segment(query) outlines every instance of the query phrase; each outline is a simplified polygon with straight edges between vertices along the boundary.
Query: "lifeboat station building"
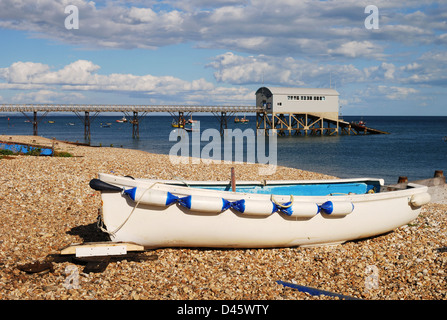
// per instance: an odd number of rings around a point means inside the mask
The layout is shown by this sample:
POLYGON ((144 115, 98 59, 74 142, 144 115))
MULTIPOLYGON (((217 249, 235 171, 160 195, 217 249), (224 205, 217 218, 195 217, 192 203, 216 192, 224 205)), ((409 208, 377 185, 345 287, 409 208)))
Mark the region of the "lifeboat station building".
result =
POLYGON ((291 134, 318 135, 331 135, 338 134, 339 128, 339 94, 335 89, 311 88, 264 87, 260 87, 256 93, 256 104, 257 110, 262 110, 262 112, 257 112, 257 129, 264 129, 266 134, 270 128, 279 135, 291 134))

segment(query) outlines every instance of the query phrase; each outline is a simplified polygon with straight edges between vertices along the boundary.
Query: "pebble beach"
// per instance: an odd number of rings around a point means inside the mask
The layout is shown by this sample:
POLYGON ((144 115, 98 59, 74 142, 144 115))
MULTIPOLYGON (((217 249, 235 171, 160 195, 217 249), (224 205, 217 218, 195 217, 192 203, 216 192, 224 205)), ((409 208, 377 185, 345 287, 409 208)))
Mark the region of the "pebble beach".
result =
POLYGON ((48 256, 59 254, 61 249, 76 243, 106 241, 105 236, 96 226, 101 195, 89 187, 89 182, 101 172, 145 178, 204 180, 229 180, 234 166, 237 180, 290 179, 320 179, 335 178, 322 174, 279 166, 273 176, 260 176, 257 164, 171 164, 169 156, 113 147, 91 147, 71 144, 35 136, 0 136, 0 141, 34 143, 70 153, 73 157, 57 157, 16 155, 0 157, 0 300, 332 300, 340 298, 324 295, 316 296, 281 285, 276 281, 283 281, 336 293, 359 299, 372 300, 447 300, 447 204, 434 203, 424 206, 419 217, 412 222, 389 233, 372 238, 333 246, 307 248, 237 249, 163 248, 145 251, 144 255, 157 257, 141 261, 123 260, 109 263, 105 271, 98 273, 83 273, 83 266, 73 264, 79 271, 79 285, 75 288, 67 288, 67 267, 74 263, 68 262, 54 263, 48 272, 29 273, 20 269, 21 265, 45 260, 48 256), (370 270, 374 270, 376 284, 371 287, 371 277, 370 270))

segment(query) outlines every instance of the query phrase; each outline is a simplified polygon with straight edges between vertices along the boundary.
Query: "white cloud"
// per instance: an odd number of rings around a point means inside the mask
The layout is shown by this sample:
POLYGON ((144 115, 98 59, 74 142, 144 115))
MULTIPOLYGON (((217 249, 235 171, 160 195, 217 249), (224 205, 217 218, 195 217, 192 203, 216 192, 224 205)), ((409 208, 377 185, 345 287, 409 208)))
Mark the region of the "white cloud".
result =
MULTIPOLYGON (((97 2, 82 0, 51 0, 27 1, 1 0, 0 5, 0 28, 26 31, 28 36, 49 39, 71 44, 79 48, 98 49, 109 48, 113 49, 154 48, 188 42, 188 47, 219 49, 226 53, 214 56, 207 66, 220 86, 202 76, 188 81, 179 76, 160 76, 102 72, 101 63, 85 60, 78 60, 57 69, 37 61, 19 61, 0 69, 0 89, 23 90, 15 99, 53 101, 64 99, 58 92, 84 95, 71 97, 81 99, 90 93, 99 94, 116 92, 125 97, 142 97, 143 101, 179 103, 231 102, 252 104, 254 100, 253 90, 244 87, 265 84, 293 86, 327 87, 332 74, 332 85, 343 89, 348 85, 360 87, 368 85, 388 99, 406 98, 422 93, 421 87, 432 86, 445 87, 447 83, 447 60, 444 49, 447 44, 446 3, 440 0, 417 1, 377 0, 374 4, 380 9, 380 30, 367 30, 364 26, 364 9, 368 2, 355 0, 327 1, 311 0, 307 1, 279 0, 274 2, 263 0, 193 0, 189 1, 169 0, 162 1, 148 0, 97 2), (80 15, 80 28, 76 30, 65 30, 65 5, 77 5, 80 15)), ((354 102, 357 97, 343 97, 354 102)))
POLYGON ((168 101, 172 103, 189 102, 207 102, 211 101, 224 103, 253 104, 254 93, 246 88, 230 88, 218 87, 202 78, 187 81, 173 76, 165 76, 122 74, 99 74, 100 66, 86 60, 79 60, 53 71, 50 66, 38 63, 24 62, 16 62, 6 68, 0 68, 0 80, 4 80, 0 85, 0 89, 19 89, 25 91, 15 95, 14 102, 36 102, 45 103, 81 99, 86 97, 79 92, 113 92, 125 95, 139 94, 156 100, 152 101, 168 101))
POLYGON ((435 51, 428 51, 423 54, 415 61, 401 67, 400 70, 402 83, 408 83, 422 85, 446 87, 447 83, 447 56, 445 52, 435 51))
POLYGON ((242 1, 230 0, 209 1, 199 0, 185 2, 175 0, 162 2, 148 1, 135 1, 128 3, 121 1, 108 2, 104 5, 97 5, 93 2, 81 0, 65 1, 41 0, 37 2, 25 1, 4 0, 0 1, 0 27, 27 31, 34 36, 54 39, 80 46, 95 48, 153 48, 180 43, 193 42, 204 48, 220 48, 233 51, 242 50, 253 54, 290 55, 296 56, 302 54, 312 56, 344 58, 381 58, 386 47, 382 42, 391 41, 408 45, 417 45, 433 43, 444 45, 446 32, 445 17, 442 13, 445 3, 433 0, 422 4, 416 1, 375 1, 380 10, 380 29, 373 32, 364 28, 365 10, 366 3, 355 0, 333 1, 303 1, 279 0, 274 3, 263 0, 242 1), (67 16, 63 10, 67 4, 76 5, 79 9, 79 30, 65 30, 64 21, 67 16), (425 5, 429 8, 431 4, 435 4, 440 8, 431 15, 416 10, 425 5))
POLYGON ((348 41, 350 42, 343 43, 338 47, 334 49, 329 49, 328 53, 332 55, 339 55, 352 58, 369 57, 379 59, 383 58, 384 56, 382 52, 383 50, 381 45, 375 44, 370 41, 348 41))
POLYGON ((406 99, 409 95, 414 94, 418 92, 419 91, 413 88, 403 87, 389 86, 385 86, 381 85, 377 87, 379 93, 387 98, 391 100, 397 100, 406 99))
MULTIPOLYGON (((331 75, 333 80, 333 86, 337 81, 339 85, 350 83, 356 83, 368 80, 369 77, 382 77, 387 70, 377 67, 374 73, 369 70, 361 70, 350 64, 325 64, 303 60, 299 60, 292 57, 278 58, 272 56, 260 55, 243 57, 230 52, 214 57, 214 61, 208 64, 208 67, 215 69, 214 76, 217 81, 233 84, 259 84, 266 83, 271 85, 294 86, 325 87, 330 87, 331 75)), ((387 69, 390 74, 391 65, 387 69)))
POLYGON ((23 92, 19 93, 12 98, 13 103, 53 103, 57 102, 70 103, 76 103, 80 100, 84 98, 84 95, 74 92, 57 92, 50 90, 44 90, 46 89, 32 92, 23 92))
POLYGON ((17 83, 28 83, 33 82, 33 78, 42 73, 48 71, 49 67, 46 65, 40 63, 26 62, 17 62, 12 64, 9 68, 0 69, 0 77, 10 82, 17 83))

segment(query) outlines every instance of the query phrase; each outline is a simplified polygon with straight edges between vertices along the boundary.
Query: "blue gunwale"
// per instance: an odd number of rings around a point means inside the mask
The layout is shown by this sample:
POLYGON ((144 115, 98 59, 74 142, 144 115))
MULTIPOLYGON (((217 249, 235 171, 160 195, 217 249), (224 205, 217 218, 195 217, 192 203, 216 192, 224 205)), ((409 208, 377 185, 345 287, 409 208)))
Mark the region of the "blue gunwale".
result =
MULTIPOLYGON (((257 184, 249 185, 236 185, 236 192, 245 193, 264 194, 285 195, 308 196, 346 195, 350 193, 361 194, 365 194, 372 190, 375 192, 380 192, 380 185, 378 182, 368 181, 368 183, 364 182, 325 183, 292 184, 277 184, 261 185, 257 184)), ((206 189, 220 191, 231 191, 231 186, 229 185, 216 186, 204 185, 190 185, 194 188, 206 189)))

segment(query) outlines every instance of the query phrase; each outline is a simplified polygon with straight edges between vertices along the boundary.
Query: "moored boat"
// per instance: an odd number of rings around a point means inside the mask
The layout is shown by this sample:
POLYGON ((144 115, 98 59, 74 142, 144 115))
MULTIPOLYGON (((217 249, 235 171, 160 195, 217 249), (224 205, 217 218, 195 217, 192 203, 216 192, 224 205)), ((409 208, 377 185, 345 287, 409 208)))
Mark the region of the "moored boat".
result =
POLYGON ((91 180, 90 185, 93 189, 101 191, 102 203, 101 212, 102 230, 108 233, 112 242, 133 242, 149 248, 164 247, 218 247, 243 248, 313 246, 336 244, 383 234, 412 221, 418 216, 422 206, 430 201, 430 196, 427 192, 427 187, 409 183, 405 189, 388 191, 381 179, 348 179, 301 181, 290 181, 238 182, 234 192, 231 188, 231 183, 224 181, 209 182, 205 181, 174 181, 137 179, 106 174, 99 174, 99 178, 91 180))
POLYGON ((124 123, 128 121, 127 118, 123 117, 120 119, 115 121, 118 123, 124 123))

